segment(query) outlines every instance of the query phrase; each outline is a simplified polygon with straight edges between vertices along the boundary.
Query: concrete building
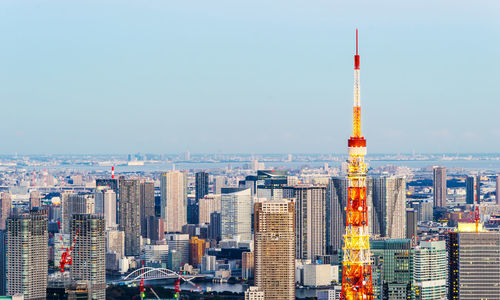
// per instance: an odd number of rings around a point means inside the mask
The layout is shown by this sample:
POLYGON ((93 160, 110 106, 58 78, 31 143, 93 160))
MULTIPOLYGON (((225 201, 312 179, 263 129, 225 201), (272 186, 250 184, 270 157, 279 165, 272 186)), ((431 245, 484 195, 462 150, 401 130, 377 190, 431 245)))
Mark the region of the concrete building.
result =
POLYGON ((166 239, 166 243, 169 247, 169 250, 175 250, 179 253, 180 253, 181 264, 184 264, 189 263, 189 234, 175 233, 168 233, 165 235, 166 239))
POLYGON ((268 201, 255 204, 255 284, 264 292, 266 300, 276 299, 285 300, 295 300, 295 227, 295 203, 282 200, 280 201, 268 201))
POLYGON ((3 274, 0 278, 0 295, 6 295, 7 293, 7 280, 6 276, 7 272, 7 234, 6 230, 0 230, 0 274, 3 274))
POLYGON ((179 171, 169 171, 161 175, 161 216, 165 221, 165 232, 181 232, 183 225, 187 224, 187 182, 186 173, 179 171))
POLYGON ((216 271, 217 264, 216 261, 216 256, 206 255, 205 254, 202 258, 201 265, 201 271, 204 273, 211 273, 216 271))
POLYGON ((70 234, 71 230, 71 220, 74 214, 91 214, 95 213, 95 195, 88 193, 81 193, 63 192, 61 195, 62 217, 61 229, 63 233, 70 234))
POLYGON ((154 186, 154 182, 145 181, 141 181, 140 186, 140 215, 141 231, 141 235, 145 238, 149 237, 148 232, 148 219, 151 217, 155 217, 155 205, 154 186))
POLYGON ((411 239, 418 236, 417 228, 418 220, 417 212, 413 209, 411 208, 407 208, 406 211, 406 233, 405 238, 410 239, 411 239))
POLYGON ((196 268, 201 264, 202 257, 205 255, 205 249, 207 248, 207 244, 206 241, 195 236, 194 236, 190 238, 189 243, 189 264, 196 268))
POLYGON ((296 259, 313 259, 317 256, 326 254, 326 186, 320 186, 300 185, 294 187, 295 205, 295 209, 296 215, 295 219, 296 247, 296 259))
POLYGON ((264 295, 264 291, 263 291, 258 287, 254 286, 250 286, 245 292, 245 300, 263 300, 265 299, 264 295))
POLYGON ((177 272, 182 268, 180 267, 184 264, 182 260, 182 254, 176 250, 174 249, 169 249, 167 264, 167 268, 173 271, 177 272))
POLYGON ((11 196, 9 193, 5 192, 0 192, 0 230, 5 230, 6 228, 6 222, 8 217, 9 217, 11 209, 11 196))
POLYGON ((162 266, 162 264, 167 264, 168 259, 168 255, 169 249, 168 245, 145 245, 144 248, 144 259, 146 263, 147 266, 162 266))
POLYGON ((447 191, 446 172, 446 167, 434 167, 433 172, 433 191, 434 207, 438 207, 445 208, 446 206, 447 191))
POLYGON ((499 205, 500 205, 500 175, 497 175, 496 180, 496 204, 499 205))
POLYGON ((205 172, 199 172, 195 173, 195 197, 196 201, 198 201, 207 195, 208 195, 209 187, 209 174, 205 172))
POLYGON ((222 188, 221 205, 221 231, 222 239, 233 239, 238 237, 242 240, 252 240, 251 229, 251 222, 252 202, 251 191, 250 189, 228 188, 222 188))
POLYGON ((428 200, 421 200, 419 201, 411 201, 407 203, 409 207, 414 209, 417 213, 417 222, 433 221, 433 205, 432 201, 428 200))
POLYGON ((404 238, 406 235, 406 182, 404 177, 389 176, 378 176, 370 178, 372 191, 371 196, 371 217, 370 224, 372 236, 376 236, 385 237, 393 239, 398 238, 404 238))
POLYGON ((334 289, 330 289, 325 291, 318 291, 317 294, 317 300, 341 300, 341 287, 340 285, 336 285, 335 287, 334 285, 334 289))
POLYGON ((221 195, 213 194, 209 194, 198 200, 198 204, 199 214, 198 212, 199 219, 199 223, 202 224, 206 223, 210 223, 210 217, 211 213, 216 212, 220 212, 221 208, 221 195))
POLYGON ((41 207, 41 196, 40 192, 36 190, 32 190, 31 192, 30 190, 29 203, 29 208, 30 210, 34 208, 41 207))
POLYGON ((384 240, 371 240, 370 247, 375 261, 380 261, 382 264, 381 268, 372 267, 372 273, 380 272, 379 276, 381 281, 381 288, 376 291, 375 299, 383 299, 402 300, 411 299, 412 292, 413 266, 413 252, 411 239, 386 239, 384 240))
POLYGON ((140 239, 141 231, 141 227, 140 212, 141 214, 140 202, 141 182, 136 179, 125 179, 124 177, 120 177, 119 183, 120 195, 120 230, 125 232, 125 256, 139 256, 141 251, 140 239))
POLYGON ((99 214, 104 216, 105 224, 107 230, 116 229, 117 225, 116 219, 117 219, 117 196, 115 192, 111 188, 99 186, 100 187, 96 187, 95 198, 95 213, 99 214))
POLYGON ((164 226, 165 223, 163 219, 157 217, 151 216, 148 218, 147 225, 147 232, 148 232, 147 236, 151 241, 152 242, 157 242, 165 239, 164 234, 165 233, 164 226))
POLYGON ((466 204, 475 204, 477 198, 477 204, 481 203, 480 202, 480 176, 478 175, 476 176, 467 176, 466 179, 466 204))
POLYGON ((70 268, 71 279, 75 281, 82 280, 90 282, 91 292, 92 299, 105 299, 106 293, 106 269, 105 262, 106 258, 105 253, 105 222, 102 216, 87 214, 77 214, 73 216, 71 224, 71 240, 76 239, 73 252, 72 251, 73 262, 70 268))
POLYGON ((500 299, 500 232, 484 232, 450 232, 448 239, 449 267, 448 284, 448 297, 453 300, 484 299, 500 299))
POLYGON ((345 234, 346 214, 345 208, 347 204, 347 198, 348 182, 346 177, 334 177, 330 179, 326 194, 326 208, 327 212, 326 217, 326 222, 329 226, 326 226, 326 237, 327 253, 330 254, 342 248, 343 236, 345 234))
POLYGON ((312 287, 329 286, 333 283, 339 283, 339 268, 337 265, 323 264, 305 264, 303 270, 303 285, 305 286, 312 287))
POLYGON ((113 230, 110 230, 106 231, 106 249, 105 247, 106 253, 115 253, 117 254, 117 258, 120 259, 124 257, 125 255, 125 234, 123 231, 113 230))
POLYGON ((213 181, 213 193, 216 194, 221 194, 222 188, 226 187, 226 178, 223 176, 214 176, 213 181))
POLYGON ((16 215, 10 216, 7 220, 7 234, 6 238, 7 246, 7 295, 23 294, 25 299, 46 299, 47 280, 48 272, 48 233, 47 226, 48 222, 47 217, 42 211, 33 211, 28 214, 16 215))
POLYGON ((246 280, 253 278, 254 278, 254 252, 243 252, 242 255, 242 278, 246 280))
POLYGON ((214 212, 210 214, 210 223, 208 229, 208 237, 211 239, 217 240, 217 241, 221 240, 221 213, 219 212, 214 212))
POLYGON ((422 242, 415 249, 413 263, 413 299, 417 300, 434 299, 446 299, 447 295, 448 263, 448 259, 445 241, 430 241, 426 242, 422 242))

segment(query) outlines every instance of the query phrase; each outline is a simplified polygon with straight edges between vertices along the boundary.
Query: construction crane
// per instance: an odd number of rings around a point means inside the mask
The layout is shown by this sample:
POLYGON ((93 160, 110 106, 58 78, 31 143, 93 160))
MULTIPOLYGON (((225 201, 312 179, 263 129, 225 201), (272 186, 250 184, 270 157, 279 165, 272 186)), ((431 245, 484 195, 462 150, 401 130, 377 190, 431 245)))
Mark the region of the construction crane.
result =
POLYGON ((360 76, 360 57, 358 53, 358 31, 356 28, 356 53, 354 57, 354 94, 353 117, 353 132, 348 141, 348 195, 346 211, 346 231, 344 236, 343 259, 343 268, 341 298, 345 300, 373 299, 373 292, 370 249, 369 240, 370 236, 368 224, 368 211, 366 195, 366 182, 367 166, 364 159, 366 152, 366 141, 361 132, 360 76))
POLYGON ((65 271, 65 265, 67 265, 71 266, 72 264, 72 252, 74 248, 74 246, 79 235, 79 229, 77 229, 76 232, 74 239, 72 241, 71 246, 64 251, 61 256, 60 263, 59 261, 59 266, 60 272, 64 273, 65 271))

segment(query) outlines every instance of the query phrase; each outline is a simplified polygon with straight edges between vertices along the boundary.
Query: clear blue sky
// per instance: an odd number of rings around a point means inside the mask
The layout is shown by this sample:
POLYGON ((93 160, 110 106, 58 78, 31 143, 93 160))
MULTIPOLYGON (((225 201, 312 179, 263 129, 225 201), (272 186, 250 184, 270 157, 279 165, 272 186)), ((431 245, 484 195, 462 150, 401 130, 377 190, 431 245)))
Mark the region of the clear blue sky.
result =
POLYGON ((194 153, 221 152, 287 153, 305 152, 346 153, 346 141, 351 132, 352 72, 355 27, 360 29, 361 78, 364 132, 370 153, 431 152, 500 152, 500 1, 434 1, 228 1, 18 1, 2 0, 0 4, 0 45, 1 153, 121 153, 140 152, 171 153, 187 151, 194 153))

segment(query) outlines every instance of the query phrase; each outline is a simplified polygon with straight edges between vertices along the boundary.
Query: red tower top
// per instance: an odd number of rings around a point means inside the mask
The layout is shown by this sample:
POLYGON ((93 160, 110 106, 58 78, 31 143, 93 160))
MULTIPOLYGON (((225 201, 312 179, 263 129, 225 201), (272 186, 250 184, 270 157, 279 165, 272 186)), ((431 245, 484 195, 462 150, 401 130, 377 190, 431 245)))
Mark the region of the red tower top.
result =
POLYGON ((354 57, 354 69, 360 70, 360 57, 358 53, 358 29, 356 29, 356 53, 354 57))

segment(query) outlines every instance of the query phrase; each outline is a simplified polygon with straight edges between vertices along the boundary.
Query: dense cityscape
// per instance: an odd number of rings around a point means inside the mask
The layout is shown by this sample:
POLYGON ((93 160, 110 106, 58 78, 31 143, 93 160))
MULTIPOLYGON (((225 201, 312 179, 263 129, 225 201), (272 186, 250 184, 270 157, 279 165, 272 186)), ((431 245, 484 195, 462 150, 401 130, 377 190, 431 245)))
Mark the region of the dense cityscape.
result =
MULTIPOLYGON (((217 5, 201 3, 199 7, 148 1, 142 7, 131 1, 121 6, 108 3, 84 4, 77 2, 51 6, 10 3, 0 13, 0 27, 3 31, 0 61, 5 63, 0 98, 6 99, 0 138, 4 143, 0 157, 0 299, 25 300, 212 299, 281 300, 500 300, 500 155, 498 149, 497 103, 485 109, 483 98, 491 99, 496 80, 487 74, 497 62, 485 53, 490 65, 482 76, 467 64, 474 60, 451 52, 452 37, 441 66, 419 70, 421 47, 406 58, 386 45, 381 48, 366 46, 349 18, 366 19, 381 26, 373 30, 365 23, 368 32, 393 30, 394 35, 366 37, 368 46, 381 39, 393 44, 431 45, 433 57, 443 36, 479 36, 477 28, 458 17, 450 28, 436 30, 435 24, 448 22, 448 9, 461 16, 466 9, 430 4, 424 8, 403 5, 405 15, 400 19, 398 11, 371 4, 358 15, 358 6, 331 4, 270 4, 257 8, 245 4, 217 5), (353 49, 348 65, 354 76, 353 85, 343 63, 328 65, 316 48, 353 49), (361 53, 369 52, 367 97, 385 101, 385 109, 361 101, 361 53), (340 33, 334 45, 315 44, 314 39, 332 40, 326 27, 349 23, 352 45, 344 45, 340 33), (353 90, 351 101, 337 87, 328 93, 314 91, 324 78, 353 90), (328 106, 310 99, 334 96, 342 100, 328 106), (475 79, 467 81, 452 71, 455 66, 475 79), (290 73, 303 73, 304 85, 293 82, 290 73), (411 82, 410 72, 421 80, 399 88, 396 82, 411 82), (3 27, 17 25, 30 39, 3 27), (388 63, 374 73, 376 59, 388 63), (334 69, 335 80, 319 70, 334 69), (284 66, 292 62, 299 67, 290 72, 284 66), (392 29, 394 21, 405 25, 405 29, 392 29), (29 20, 26 29, 14 16, 29 20), (474 86, 476 77, 491 81, 474 86), (60 52, 52 54, 48 45, 53 43, 60 52), (25 59, 34 51, 41 59, 25 59), (416 71, 402 72, 407 63, 416 71), (317 60, 311 70, 303 66, 317 60), (345 137, 339 150, 339 133, 345 137), (43 69, 38 78, 28 76, 43 69), (407 37, 401 31, 416 30, 407 37), (439 32, 429 39, 427 31, 439 32)), ((489 11, 480 26, 494 22, 489 11)))

